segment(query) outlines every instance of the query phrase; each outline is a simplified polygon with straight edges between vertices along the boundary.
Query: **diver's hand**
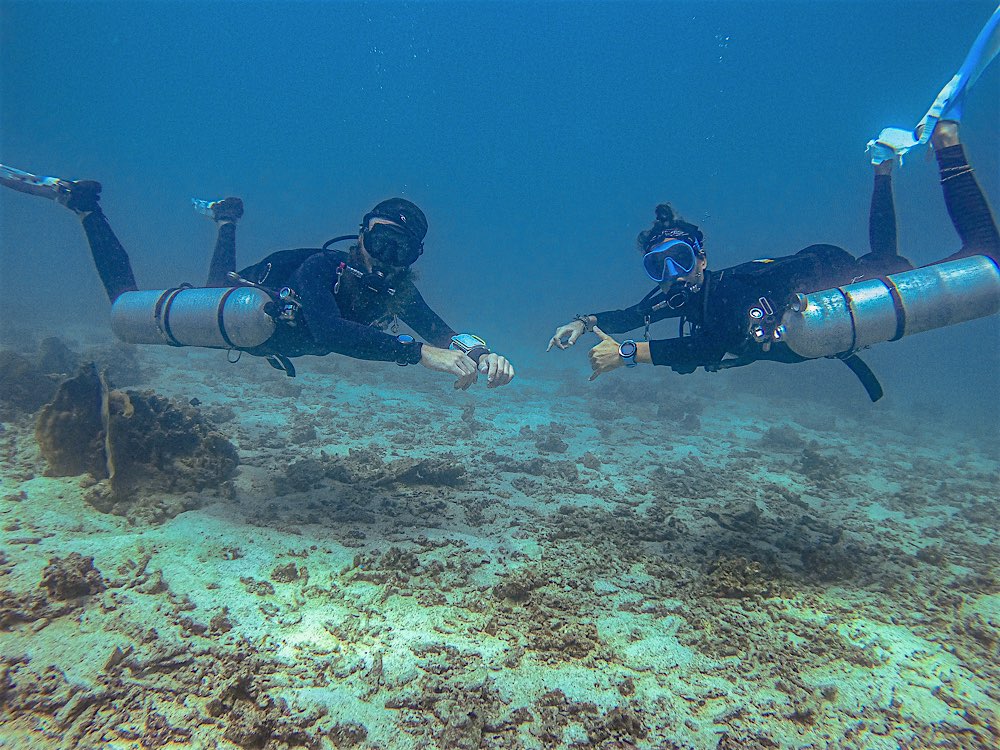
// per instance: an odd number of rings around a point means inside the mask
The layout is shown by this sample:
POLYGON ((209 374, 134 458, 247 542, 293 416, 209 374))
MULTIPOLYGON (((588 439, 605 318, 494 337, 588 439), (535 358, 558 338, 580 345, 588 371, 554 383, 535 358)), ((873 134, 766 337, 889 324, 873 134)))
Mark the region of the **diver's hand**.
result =
POLYGON ((479 373, 487 375, 487 388, 496 388, 510 383, 514 376, 514 369, 510 362, 504 357, 492 351, 491 353, 480 358, 478 369, 479 373))
POLYGON ((583 322, 577 319, 570 322, 557 328, 553 337, 551 338, 546 351, 550 351, 554 346, 562 350, 566 349, 574 344, 578 338, 586 332, 585 326, 583 322))
POLYGON ((465 390, 477 381, 478 374, 476 364, 464 352, 448 349, 443 349, 424 344, 421 349, 421 357, 420 364, 432 370, 456 376, 455 388, 465 390))
POLYGON ((595 326, 592 331, 601 338, 600 342, 590 350, 589 357, 593 372, 589 379, 591 381, 595 380, 600 374, 616 369, 624 364, 619 353, 619 343, 599 328, 595 326))

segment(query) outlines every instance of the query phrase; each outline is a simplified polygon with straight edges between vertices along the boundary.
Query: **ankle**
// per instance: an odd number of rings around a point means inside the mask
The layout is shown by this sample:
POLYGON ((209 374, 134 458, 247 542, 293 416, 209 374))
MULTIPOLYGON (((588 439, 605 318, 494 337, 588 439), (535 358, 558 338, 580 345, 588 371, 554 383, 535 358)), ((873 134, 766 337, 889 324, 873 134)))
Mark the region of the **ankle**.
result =
POLYGON ((941 120, 936 125, 931 137, 931 144, 935 150, 941 149, 960 144, 959 133, 959 126, 957 122, 949 120, 941 120))
POLYGON ((894 160, 890 159, 874 165, 874 171, 875 175, 879 176, 883 175, 887 176, 891 175, 894 160))

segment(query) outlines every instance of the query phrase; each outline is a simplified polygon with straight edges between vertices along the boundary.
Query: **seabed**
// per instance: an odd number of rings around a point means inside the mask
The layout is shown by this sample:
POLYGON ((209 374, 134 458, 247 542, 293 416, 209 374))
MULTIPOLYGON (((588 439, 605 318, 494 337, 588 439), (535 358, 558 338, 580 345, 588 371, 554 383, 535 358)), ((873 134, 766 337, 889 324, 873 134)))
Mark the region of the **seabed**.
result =
POLYGON ((0 748, 358 748, 627 748, 685 750, 777 748, 994 748, 1000 745, 1000 601, 997 570, 998 444, 881 406, 851 413, 832 398, 815 402, 735 390, 726 374, 682 378, 655 370, 612 374, 588 385, 585 372, 522 371, 510 388, 454 393, 447 379, 426 371, 332 357, 304 360, 294 381, 249 357, 230 366, 221 352, 150 347, 130 350, 101 342, 71 343, 73 365, 92 359, 135 404, 147 390, 168 398, 235 445, 240 465, 230 476, 200 491, 127 490, 109 505, 107 478, 49 475, 35 432, 39 410, 14 403, 9 360, 0 427, 0 748))

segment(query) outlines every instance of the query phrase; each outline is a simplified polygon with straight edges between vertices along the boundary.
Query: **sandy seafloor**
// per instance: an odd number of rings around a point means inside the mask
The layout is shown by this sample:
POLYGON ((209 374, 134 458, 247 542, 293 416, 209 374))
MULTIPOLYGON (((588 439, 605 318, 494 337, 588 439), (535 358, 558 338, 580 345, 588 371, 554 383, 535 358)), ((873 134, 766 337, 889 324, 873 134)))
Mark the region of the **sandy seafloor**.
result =
MULTIPOLYGON (((733 392, 726 375, 681 377, 649 368, 615 372, 588 385, 585 371, 526 371, 507 389, 453 393, 448 379, 425 370, 332 357, 302 360, 295 381, 250 358, 229 366, 222 352, 145 347, 136 351, 143 377, 123 386, 189 401, 237 446, 241 463, 233 480, 217 491, 163 500, 159 522, 101 513, 86 501, 93 479, 47 476, 34 434, 35 414, 7 410, 2 426, 0 682, 0 747, 9 748, 729 748, 992 748, 1000 745, 1000 691, 996 437, 959 433, 931 418, 916 419, 890 407, 851 412, 823 402, 733 392), (92 558, 104 586, 85 596, 49 602, 40 583, 46 566, 73 553, 92 558)), ((77 352, 102 341, 72 341, 77 352)))

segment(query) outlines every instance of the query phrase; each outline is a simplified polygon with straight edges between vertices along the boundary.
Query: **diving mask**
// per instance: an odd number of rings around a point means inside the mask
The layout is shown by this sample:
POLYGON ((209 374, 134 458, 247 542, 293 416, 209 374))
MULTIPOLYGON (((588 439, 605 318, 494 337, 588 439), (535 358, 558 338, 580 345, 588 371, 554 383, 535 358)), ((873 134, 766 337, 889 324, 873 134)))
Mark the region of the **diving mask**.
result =
POLYGON ((653 247, 643 255, 643 266, 648 276, 654 281, 660 283, 673 279, 692 272, 695 267, 701 244, 694 240, 694 246, 685 240, 674 238, 668 238, 653 247))
POLYGON ((423 243, 411 229, 405 225, 383 221, 373 222, 374 217, 370 214, 365 217, 362 226, 365 250, 375 259, 393 267, 406 267, 416 261, 423 252, 423 243))

